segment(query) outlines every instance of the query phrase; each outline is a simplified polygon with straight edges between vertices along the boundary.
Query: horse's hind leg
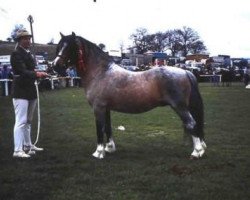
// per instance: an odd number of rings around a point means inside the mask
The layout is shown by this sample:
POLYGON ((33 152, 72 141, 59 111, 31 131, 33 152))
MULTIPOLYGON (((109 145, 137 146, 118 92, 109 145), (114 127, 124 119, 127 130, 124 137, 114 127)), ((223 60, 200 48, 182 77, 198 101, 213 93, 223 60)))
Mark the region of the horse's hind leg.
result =
POLYGON ((204 141, 202 140, 198 137, 192 135, 193 142, 194 148, 193 153, 192 151, 190 159, 195 159, 200 158, 204 155, 205 151, 205 150, 207 147, 204 141))
POLYGON ((112 132, 111 121, 110 112, 108 109, 106 112, 105 130, 107 138, 107 142, 105 147, 105 151, 111 153, 115 151, 116 149, 114 141, 112 136, 112 132))
POLYGON ((191 155, 191 158, 198 158, 202 157, 205 152, 206 146, 206 145, 203 140, 200 139, 197 135, 195 128, 196 123, 194 119, 188 110, 188 109, 182 106, 176 106, 178 107, 173 107, 173 108, 180 117, 183 123, 184 129, 185 132, 190 134, 192 137, 193 143, 193 147, 194 149, 191 155))

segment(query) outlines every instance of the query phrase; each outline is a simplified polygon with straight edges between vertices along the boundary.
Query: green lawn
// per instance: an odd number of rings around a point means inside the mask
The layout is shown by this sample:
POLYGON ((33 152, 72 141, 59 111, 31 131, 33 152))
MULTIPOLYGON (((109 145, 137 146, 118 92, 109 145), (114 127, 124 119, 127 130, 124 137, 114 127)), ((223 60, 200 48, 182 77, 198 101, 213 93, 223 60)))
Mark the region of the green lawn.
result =
MULTIPOLYGON (((137 115, 131 115, 112 112, 112 123, 117 150, 114 154, 108 154, 104 160, 94 159, 91 155, 96 147, 96 138, 94 118, 92 111, 87 103, 82 89, 74 88, 42 92, 41 97, 41 133, 38 145, 45 148, 45 152, 40 152, 29 160, 12 159, 13 147, 13 134, 14 116, 11 97, 0 97, 0 200, 70 200, 106 199, 113 200, 157 200, 166 199, 173 200, 177 199, 230 200, 245 200, 250 199, 250 93, 242 84, 235 84, 231 87, 215 87, 202 83, 200 87, 205 106, 205 126, 206 142, 208 146, 205 158, 198 160, 189 160, 193 145, 184 143, 182 125, 176 114, 168 107, 158 108, 146 113, 137 115), (118 125, 122 125, 127 129, 123 131, 117 130, 118 125)), ((37 119, 34 118, 33 135, 35 140, 37 119)))

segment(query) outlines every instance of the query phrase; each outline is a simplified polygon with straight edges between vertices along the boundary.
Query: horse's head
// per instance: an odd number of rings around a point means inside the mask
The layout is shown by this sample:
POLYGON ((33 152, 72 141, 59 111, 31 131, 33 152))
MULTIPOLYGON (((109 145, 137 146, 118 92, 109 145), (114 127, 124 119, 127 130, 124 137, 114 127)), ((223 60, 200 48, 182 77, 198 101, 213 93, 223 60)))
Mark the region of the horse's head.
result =
POLYGON ((74 32, 72 32, 72 34, 67 36, 63 36, 65 35, 61 34, 61 39, 58 44, 57 46, 56 55, 57 55, 54 61, 53 62, 53 68, 60 74, 61 71, 66 68, 68 64, 76 66, 77 70, 80 74, 84 74, 87 70, 92 70, 97 68, 104 69, 107 67, 110 62, 112 62, 112 58, 106 53, 100 49, 97 45, 79 36, 76 36, 74 32))
POLYGON ((53 62, 52 64, 54 69, 58 72, 62 67, 62 65, 65 69, 69 63, 71 65, 76 65, 78 57, 77 52, 77 47, 76 36, 74 32, 71 33, 73 34, 66 36, 64 36, 61 32, 61 39, 58 44, 57 46, 56 53, 56 57, 53 62))

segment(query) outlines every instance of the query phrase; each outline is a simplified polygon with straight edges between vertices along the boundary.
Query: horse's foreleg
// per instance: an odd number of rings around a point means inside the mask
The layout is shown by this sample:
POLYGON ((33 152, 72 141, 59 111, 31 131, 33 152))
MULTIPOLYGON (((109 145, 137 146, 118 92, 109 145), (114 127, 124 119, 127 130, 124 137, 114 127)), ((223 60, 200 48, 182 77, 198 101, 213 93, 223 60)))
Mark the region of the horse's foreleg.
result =
POLYGON ((103 159, 105 157, 105 153, 104 146, 103 144, 98 144, 96 150, 92 155, 97 158, 99 159, 103 159))
POLYGON ((105 123, 106 119, 105 118, 105 113, 104 109, 94 109, 96 121, 96 125, 97 141, 97 147, 96 151, 92 154, 93 156, 99 159, 101 159, 105 157, 104 139, 105 123))
POLYGON ((111 121, 110 112, 108 109, 106 112, 105 130, 107 137, 107 142, 105 147, 105 151, 111 153, 115 151, 116 149, 114 141, 112 136, 112 132, 111 121))

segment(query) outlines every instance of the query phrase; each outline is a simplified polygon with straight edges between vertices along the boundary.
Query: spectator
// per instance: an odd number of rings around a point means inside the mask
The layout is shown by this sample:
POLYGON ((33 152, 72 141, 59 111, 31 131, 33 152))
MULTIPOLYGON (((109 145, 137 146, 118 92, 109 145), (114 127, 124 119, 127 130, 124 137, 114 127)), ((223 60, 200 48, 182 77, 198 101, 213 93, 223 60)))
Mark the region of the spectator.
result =
POLYGON ((248 66, 244 71, 244 83, 246 87, 249 83, 250 79, 250 66, 248 66))
POLYGON ((212 78, 213 86, 219 86, 219 77, 217 73, 216 74, 216 69, 213 69, 212 72, 212 76, 213 74, 212 78))
POLYGON ((73 85, 75 86, 79 86, 80 84, 79 83, 79 79, 77 79, 77 75, 76 68, 72 66, 67 69, 67 74, 71 79, 72 80, 73 78, 73 85))

